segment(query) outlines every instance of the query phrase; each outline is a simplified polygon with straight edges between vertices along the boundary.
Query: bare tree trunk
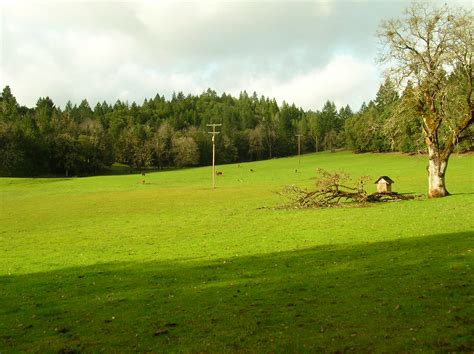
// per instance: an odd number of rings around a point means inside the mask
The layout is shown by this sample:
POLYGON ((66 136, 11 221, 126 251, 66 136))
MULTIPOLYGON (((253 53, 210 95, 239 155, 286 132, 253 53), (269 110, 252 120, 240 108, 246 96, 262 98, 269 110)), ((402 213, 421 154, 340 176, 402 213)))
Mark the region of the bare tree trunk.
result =
POLYGON ((428 172, 428 176, 429 190, 428 194, 429 198, 433 198, 442 197, 449 195, 449 193, 446 188, 445 181, 445 173, 447 168, 449 156, 443 157, 440 153, 439 148, 431 146, 428 146, 429 159, 429 163, 427 168, 428 172))

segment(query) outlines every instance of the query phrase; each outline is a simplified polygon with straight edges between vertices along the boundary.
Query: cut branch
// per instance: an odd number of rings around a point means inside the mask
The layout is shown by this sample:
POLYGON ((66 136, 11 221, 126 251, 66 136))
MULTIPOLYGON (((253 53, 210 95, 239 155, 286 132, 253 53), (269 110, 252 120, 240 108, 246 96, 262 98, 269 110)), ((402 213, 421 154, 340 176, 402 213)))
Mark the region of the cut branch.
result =
POLYGON ((367 176, 360 177, 353 188, 345 185, 340 184, 342 179, 348 179, 348 175, 338 172, 329 172, 318 169, 319 176, 317 178, 316 183, 317 189, 309 191, 293 185, 285 186, 279 194, 290 200, 289 204, 283 206, 283 208, 317 208, 334 207, 352 205, 363 205, 369 203, 392 201, 407 200, 414 199, 416 196, 409 194, 399 194, 394 192, 384 193, 376 193, 368 194, 364 188, 365 184, 368 180, 367 176))

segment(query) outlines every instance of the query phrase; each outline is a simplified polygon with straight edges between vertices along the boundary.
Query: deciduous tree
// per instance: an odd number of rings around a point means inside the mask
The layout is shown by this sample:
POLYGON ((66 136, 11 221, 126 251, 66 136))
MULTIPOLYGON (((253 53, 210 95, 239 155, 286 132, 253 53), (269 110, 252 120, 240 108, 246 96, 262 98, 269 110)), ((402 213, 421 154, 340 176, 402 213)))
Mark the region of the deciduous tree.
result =
POLYGON ((461 8, 451 8, 446 5, 436 8, 427 3, 415 3, 406 10, 404 17, 383 22, 380 28, 379 35, 384 45, 384 50, 380 57, 381 62, 390 66, 386 74, 402 85, 410 80, 414 83, 414 93, 416 98, 414 106, 422 121, 422 128, 428 152, 428 183, 429 197, 442 197, 448 195, 445 183, 445 175, 450 155, 459 141, 466 137, 464 133, 474 120, 473 83, 473 44, 474 22, 473 11, 461 8))
POLYGON ((179 167, 197 165, 199 162, 199 152, 198 147, 196 143, 192 137, 186 136, 177 136, 173 138, 172 145, 172 150, 174 158, 175 165, 179 167))

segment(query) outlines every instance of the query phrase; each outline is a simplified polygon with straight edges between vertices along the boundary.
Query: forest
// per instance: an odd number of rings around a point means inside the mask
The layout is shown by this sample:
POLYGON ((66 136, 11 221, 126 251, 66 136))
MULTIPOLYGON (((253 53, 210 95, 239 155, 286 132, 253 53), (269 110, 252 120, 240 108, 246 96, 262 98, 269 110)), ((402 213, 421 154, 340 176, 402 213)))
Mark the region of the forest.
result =
MULTIPOLYGON (((320 111, 307 111, 285 102, 279 105, 275 99, 241 92, 238 98, 224 93, 220 95, 210 89, 198 95, 174 93, 170 100, 158 94, 153 98, 147 99, 141 104, 118 101, 112 104, 106 102, 98 103, 92 108, 85 98, 79 105, 68 102, 62 109, 48 97, 39 98, 35 107, 30 108, 20 105, 8 85, 3 90, 0 97, 0 176, 43 176, 47 175, 84 176, 102 173, 114 163, 126 164, 136 171, 152 168, 176 168, 188 166, 202 166, 211 164, 211 139, 206 123, 223 123, 216 141, 216 158, 218 164, 260 160, 295 155, 297 151, 295 134, 302 134, 301 153, 341 149, 348 149, 358 153, 397 151, 407 153, 425 153, 425 148, 420 119, 410 102, 416 100, 413 85, 409 83, 400 95, 390 80, 386 79, 379 89, 374 99, 364 103, 356 113, 348 106, 338 107, 328 100, 320 111)), ((472 138, 457 146, 458 151, 470 150, 473 146, 472 138)), ((472 126, 464 132, 464 136, 474 136, 472 126)))

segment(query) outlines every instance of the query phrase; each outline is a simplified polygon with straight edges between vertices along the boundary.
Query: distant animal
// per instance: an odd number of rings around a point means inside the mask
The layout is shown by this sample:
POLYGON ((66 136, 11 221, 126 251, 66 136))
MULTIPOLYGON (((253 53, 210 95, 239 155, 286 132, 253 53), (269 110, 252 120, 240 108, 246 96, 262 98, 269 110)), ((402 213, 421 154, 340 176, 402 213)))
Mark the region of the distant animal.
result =
POLYGON ((254 172, 254 170, 252 169, 250 169, 250 172, 254 172))
POLYGON ((224 173, 220 171, 216 171, 216 175, 218 176, 222 176, 223 174, 224 173))
POLYGON ((142 176, 145 176, 146 174, 143 170, 141 173, 142 176))

